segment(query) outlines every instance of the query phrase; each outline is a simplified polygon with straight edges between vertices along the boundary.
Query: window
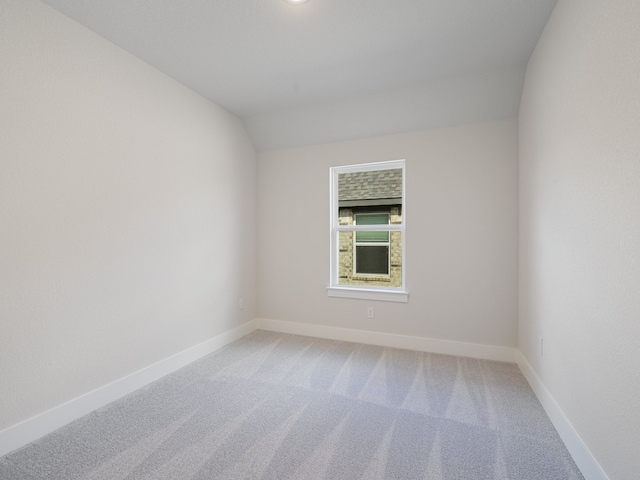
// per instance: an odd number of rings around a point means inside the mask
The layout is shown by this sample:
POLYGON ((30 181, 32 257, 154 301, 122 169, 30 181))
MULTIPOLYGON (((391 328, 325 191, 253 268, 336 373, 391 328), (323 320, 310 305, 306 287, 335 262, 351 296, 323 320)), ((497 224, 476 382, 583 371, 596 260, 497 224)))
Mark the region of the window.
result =
POLYGON ((329 296, 352 297, 406 302, 408 298, 405 288, 404 275, 405 208, 404 201, 404 160, 337 167, 331 168, 331 279, 329 289, 329 296))
MULTIPOLYGON (((355 231, 354 254, 354 259, 353 263, 354 269, 354 275, 383 275, 388 276, 390 273, 390 258, 389 254, 390 244, 390 238, 389 231, 355 231)), ((355 214, 355 225, 389 225, 390 213, 364 213, 362 214, 355 214)))

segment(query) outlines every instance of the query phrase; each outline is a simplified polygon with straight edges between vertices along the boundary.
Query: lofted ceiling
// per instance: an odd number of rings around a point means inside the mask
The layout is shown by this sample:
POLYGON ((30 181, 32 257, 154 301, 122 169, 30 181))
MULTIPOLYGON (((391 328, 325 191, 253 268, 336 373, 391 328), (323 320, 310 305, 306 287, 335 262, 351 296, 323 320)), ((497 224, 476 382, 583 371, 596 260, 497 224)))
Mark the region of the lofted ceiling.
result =
POLYGON ((280 0, 46 0, 42 1, 240 117, 258 150, 298 146, 517 116, 526 64, 557 0, 311 0, 295 6, 280 0))

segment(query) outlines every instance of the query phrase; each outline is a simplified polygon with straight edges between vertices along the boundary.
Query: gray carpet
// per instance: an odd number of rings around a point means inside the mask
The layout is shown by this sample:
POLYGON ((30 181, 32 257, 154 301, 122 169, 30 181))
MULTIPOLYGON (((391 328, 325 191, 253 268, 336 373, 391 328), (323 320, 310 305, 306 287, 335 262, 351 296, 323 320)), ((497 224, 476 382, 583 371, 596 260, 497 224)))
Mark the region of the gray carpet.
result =
POLYGON ((0 459, 0 480, 66 480, 307 479, 501 479, 534 480, 583 478, 517 366, 511 364, 257 331, 217 352, 0 459))

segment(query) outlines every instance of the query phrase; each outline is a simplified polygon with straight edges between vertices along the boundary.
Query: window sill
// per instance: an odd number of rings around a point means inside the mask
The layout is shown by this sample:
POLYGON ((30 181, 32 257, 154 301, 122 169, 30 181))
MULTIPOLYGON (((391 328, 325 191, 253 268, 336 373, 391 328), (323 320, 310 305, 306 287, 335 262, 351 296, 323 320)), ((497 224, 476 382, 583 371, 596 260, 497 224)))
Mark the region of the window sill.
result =
POLYGON ((327 295, 330 297, 359 299, 392 302, 407 303, 408 301, 409 293, 402 290, 378 289, 373 288, 341 287, 333 286, 335 287, 327 287, 327 295))

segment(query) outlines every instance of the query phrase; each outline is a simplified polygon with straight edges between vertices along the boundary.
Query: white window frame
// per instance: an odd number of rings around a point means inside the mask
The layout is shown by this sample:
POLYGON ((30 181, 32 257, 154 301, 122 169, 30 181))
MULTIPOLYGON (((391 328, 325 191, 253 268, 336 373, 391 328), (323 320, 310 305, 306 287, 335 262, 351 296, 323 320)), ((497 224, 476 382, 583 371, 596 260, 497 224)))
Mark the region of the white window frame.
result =
POLYGON ((395 160, 389 161, 342 166, 330 167, 330 282, 327 288, 328 296, 335 297, 398 302, 408 302, 408 294, 405 277, 406 273, 406 179, 405 160, 395 160), (356 232, 359 231, 380 231, 401 231, 401 242, 402 254, 401 287, 346 285, 339 285, 339 242, 338 238, 340 232, 356 232), (367 171, 386 170, 389 169, 402 169, 402 188, 401 223, 395 224, 391 223, 387 225, 354 225, 339 225, 338 179, 340 174, 367 171))

